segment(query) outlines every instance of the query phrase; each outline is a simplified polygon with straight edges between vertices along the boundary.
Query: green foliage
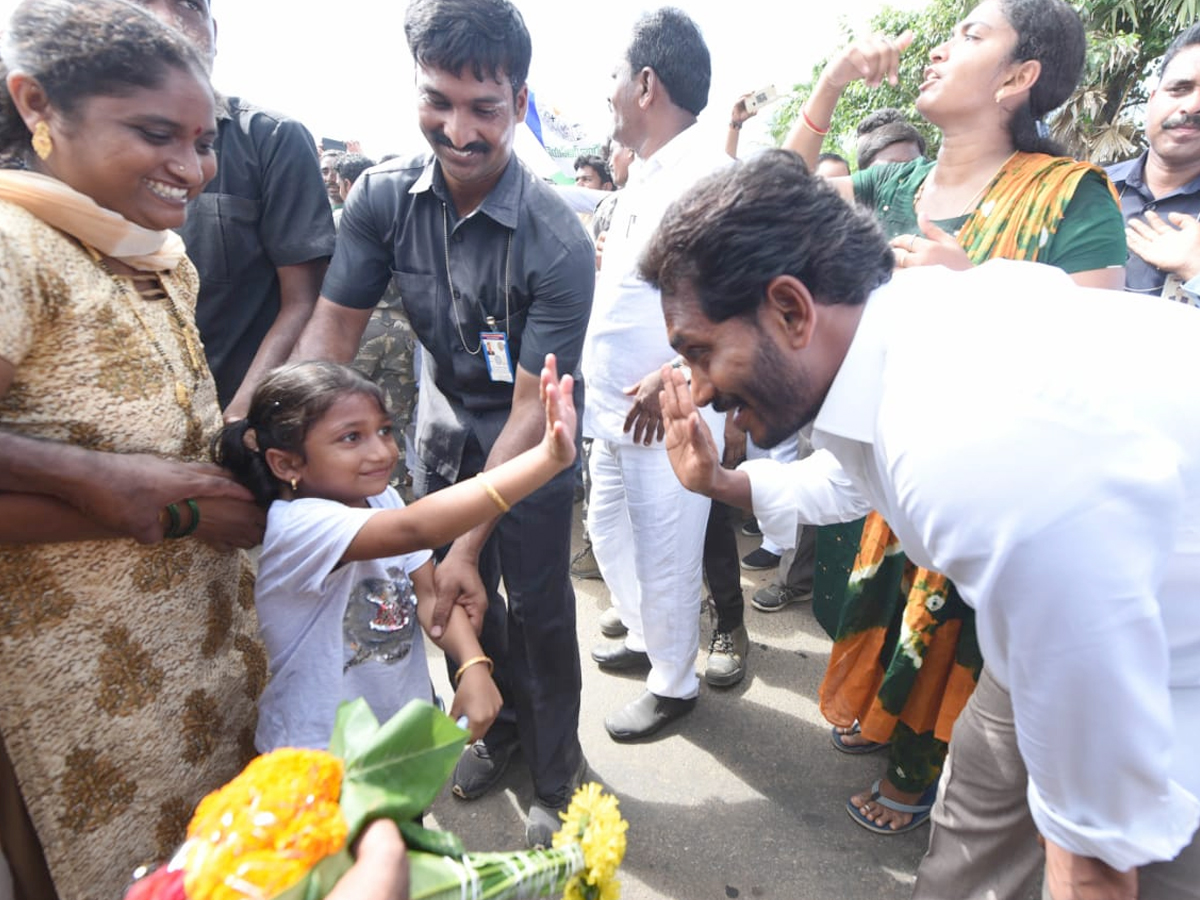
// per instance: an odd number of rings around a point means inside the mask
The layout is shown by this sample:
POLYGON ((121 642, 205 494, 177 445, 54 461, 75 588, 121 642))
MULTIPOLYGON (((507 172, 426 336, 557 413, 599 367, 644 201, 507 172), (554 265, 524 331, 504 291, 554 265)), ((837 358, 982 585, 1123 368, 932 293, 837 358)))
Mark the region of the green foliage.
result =
MULTIPOLYGON (((1078 90, 1049 121, 1053 136, 1082 158, 1105 162, 1133 155, 1143 147, 1141 109, 1157 77, 1156 63, 1174 36, 1194 22, 1200 14, 1200 0, 1082 0, 1076 4, 1089 35, 1087 64, 1078 90)), ((931 155, 941 143, 937 131, 917 114, 914 103, 930 49, 947 37, 955 24, 975 4, 961 0, 933 0, 921 11, 902 11, 886 6, 871 19, 871 31, 894 35, 911 28, 916 38, 902 58, 899 85, 867 88, 859 81, 847 87, 835 112, 823 150, 840 153, 853 163, 857 122, 874 110, 891 105, 904 111, 927 138, 931 155)), ((809 79, 796 85, 794 95, 777 112, 770 128, 775 140, 780 143, 798 116, 800 108, 829 57, 816 64, 809 79)), ((844 44, 856 37, 843 28, 844 44)))
POLYGON ((1089 34, 1088 64, 1079 87, 1051 122, 1053 135, 1080 157, 1105 163, 1130 156, 1144 148, 1142 106, 1158 78, 1157 63, 1173 38, 1196 20, 1198 0, 1085 0, 1077 6, 1089 34))

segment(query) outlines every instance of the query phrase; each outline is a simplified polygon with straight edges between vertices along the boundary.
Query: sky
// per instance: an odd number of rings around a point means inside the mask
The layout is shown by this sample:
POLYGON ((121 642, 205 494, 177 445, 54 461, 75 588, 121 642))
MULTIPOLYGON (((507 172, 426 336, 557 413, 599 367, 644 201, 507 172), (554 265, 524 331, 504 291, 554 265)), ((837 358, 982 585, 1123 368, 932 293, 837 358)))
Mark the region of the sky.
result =
MULTIPOLYGON (((416 128, 412 62, 402 32, 406 0, 331 0, 322 3, 279 0, 212 0, 219 33, 213 79, 217 89, 301 120, 316 136, 360 140, 367 155, 422 152, 426 146, 416 128)), ((813 64, 838 46, 840 20, 861 29, 883 0, 847 0, 786 4, 780 0, 673 0, 699 23, 714 61, 710 104, 699 123, 723 143, 730 108, 740 94, 774 83, 782 94, 808 75, 813 64)), ((610 123, 606 102, 613 70, 635 20, 644 11, 662 5, 644 0, 616 0, 587 4, 562 0, 516 0, 532 35, 533 56, 529 80, 539 108, 555 110, 563 120, 580 125, 585 137, 600 143, 610 123)), ((771 143, 766 131, 770 105, 743 130, 743 150, 771 143)), ((919 8, 926 0, 891 0, 892 7, 919 8)), ((0 0, 0 14, 6 20, 18 0, 0 0)))

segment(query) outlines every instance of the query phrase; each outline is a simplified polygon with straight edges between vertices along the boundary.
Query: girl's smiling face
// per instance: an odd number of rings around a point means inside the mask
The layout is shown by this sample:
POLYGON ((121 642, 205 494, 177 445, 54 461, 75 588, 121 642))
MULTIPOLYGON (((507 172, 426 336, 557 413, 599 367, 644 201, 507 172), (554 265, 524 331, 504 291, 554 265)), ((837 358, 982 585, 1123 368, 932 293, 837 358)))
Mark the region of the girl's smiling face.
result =
POLYGON ((304 460, 293 458, 291 467, 276 471, 285 482, 294 476, 299 483, 293 497, 315 497, 338 501, 348 505, 364 506, 368 497, 381 493, 386 488, 399 456, 399 449, 392 434, 392 419, 373 396, 353 392, 339 398, 310 429, 304 441, 304 460))

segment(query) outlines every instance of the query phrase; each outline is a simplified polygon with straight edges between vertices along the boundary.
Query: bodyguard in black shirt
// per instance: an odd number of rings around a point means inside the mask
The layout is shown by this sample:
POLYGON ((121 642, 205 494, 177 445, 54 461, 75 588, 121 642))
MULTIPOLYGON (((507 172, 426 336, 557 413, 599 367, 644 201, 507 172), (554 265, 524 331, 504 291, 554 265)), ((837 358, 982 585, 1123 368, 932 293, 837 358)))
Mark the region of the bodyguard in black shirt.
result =
MULTIPOLYGON (((593 246, 576 217, 549 187, 529 172, 512 153, 513 132, 526 114, 530 39, 520 14, 507 0, 414 0, 406 15, 406 33, 417 67, 418 118, 433 156, 393 161, 362 175, 346 199, 337 248, 316 309, 298 345, 296 357, 351 360, 372 309, 390 279, 394 278, 406 313, 425 350, 417 422, 417 464, 413 487, 418 496, 473 476, 532 446, 541 438, 545 417, 539 399, 539 375, 546 352, 557 354, 560 372, 576 371, 590 310, 594 280, 593 246)), ((467 748, 454 774, 454 793, 469 800, 494 787, 518 745, 530 767, 536 792, 526 828, 529 845, 548 845, 564 808, 587 770, 577 736, 581 680, 573 594, 568 572, 574 474, 568 471, 497 519, 455 541, 435 571, 440 623, 455 601, 483 618, 482 647, 495 662, 495 677, 506 707, 483 740, 467 748), (507 606, 497 590, 503 575, 507 606)))

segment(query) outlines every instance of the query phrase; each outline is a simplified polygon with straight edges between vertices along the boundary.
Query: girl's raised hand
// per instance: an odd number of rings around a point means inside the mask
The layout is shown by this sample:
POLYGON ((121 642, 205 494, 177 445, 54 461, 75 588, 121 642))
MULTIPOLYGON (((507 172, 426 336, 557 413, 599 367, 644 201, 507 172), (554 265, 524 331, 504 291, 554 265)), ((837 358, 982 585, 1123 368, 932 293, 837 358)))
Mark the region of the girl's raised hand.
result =
POLYGON ((896 36, 877 34, 856 41, 840 51, 829 61, 822 75, 831 85, 841 88, 856 80, 862 80, 868 87, 876 87, 886 81, 893 86, 898 85, 900 56, 912 43, 914 35, 910 29, 896 36))
POLYGON ((573 377, 568 374, 559 379, 555 354, 547 354, 540 381, 540 396, 546 412, 546 425, 543 443, 551 457, 564 468, 575 460, 576 413, 573 400, 573 377))

